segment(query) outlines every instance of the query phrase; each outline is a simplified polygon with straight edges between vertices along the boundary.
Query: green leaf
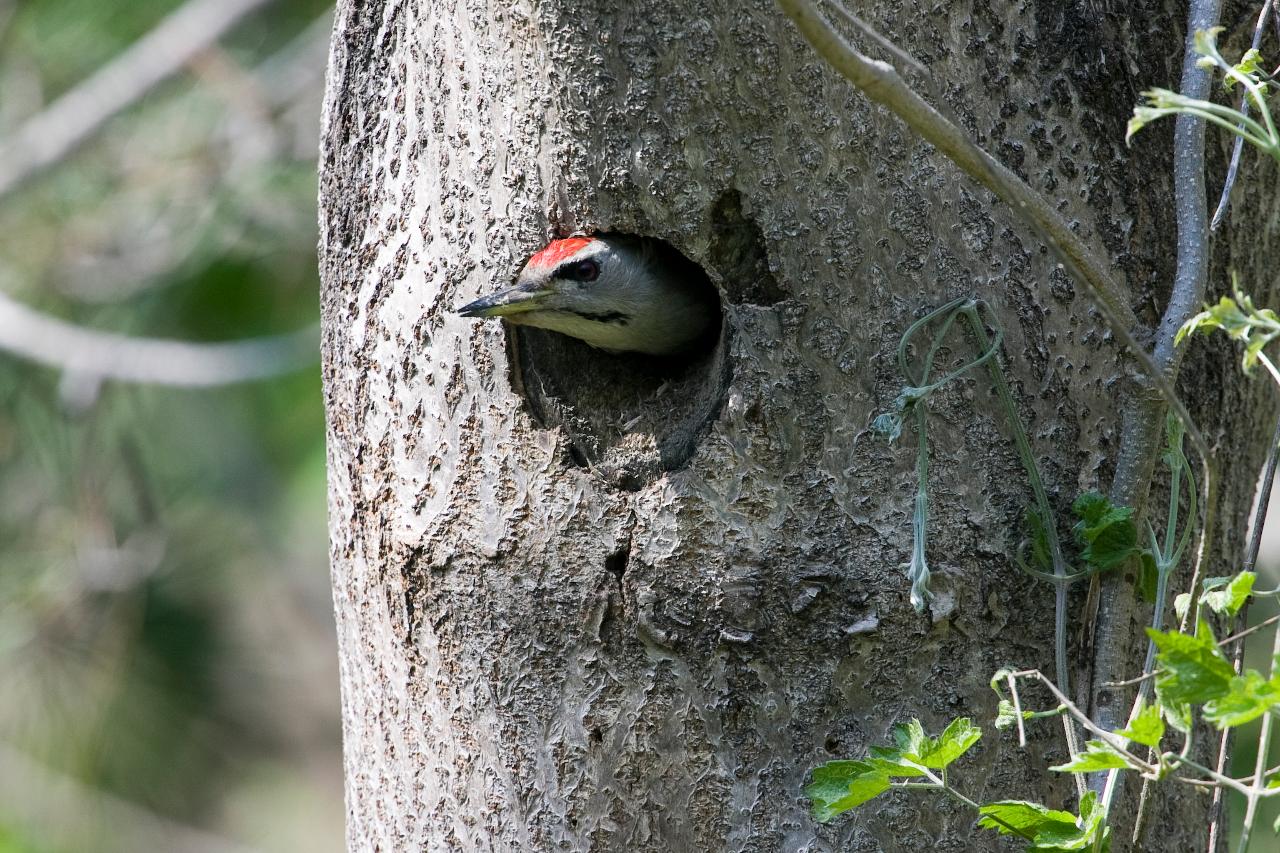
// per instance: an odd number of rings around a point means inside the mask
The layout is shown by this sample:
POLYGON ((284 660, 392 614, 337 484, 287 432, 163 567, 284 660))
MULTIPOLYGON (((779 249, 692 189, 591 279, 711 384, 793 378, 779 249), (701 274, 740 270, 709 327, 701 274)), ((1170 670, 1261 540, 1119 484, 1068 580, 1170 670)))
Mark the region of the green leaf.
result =
POLYGON ((860 761, 830 761, 813 770, 813 781, 805 789, 805 794, 811 799, 814 818, 821 822, 826 822, 872 799, 890 788, 890 780, 883 770, 871 763, 860 761))
POLYGON ((1050 767, 1051 771, 1081 773, 1112 769, 1122 769, 1129 766, 1128 762, 1123 755, 1103 741, 1095 740, 1087 743, 1085 752, 1074 755, 1068 763, 1050 767))
POLYGON ((1233 578, 1220 580, 1224 582, 1217 588, 1202 594, 1202 600, 1213 612, 1234 617, 1252 593, 1256 574, 1248 571, 1242 571, 1233 578))
POLYGON ((1162 705, 1163 717, 1171 727, 1184 734, 1190 734, 1193 722, 1190 705, 1184 703, 1172 706, 1168 705, 1162 705))
POLYGON ((1175 342, 1179 342, 1189 334, 1220 329, 1226 332, 1231 339, 1246 343, 1245 352, 1242 361, 1242 368, 1247 374, 1258 363, 1262 349, 1280 334, 1280 318, 1271 309, 1259 309, 1255 307, 1250 296, 1241 291, 1237 285, 1234 290, 1234 298, 1223 296, 1216 305, 1209 306, 1186 322, 1175 337, 1175 342))
POLYGON ((1063 848, 1075 850, 1091 847, 1100 832, 1102 841, 1100 848, 1103 853, 1109 853, 1110 829, 1105 823, 1106 809, 1098 802, 1096 792, 1089 791, 1082 798, 1080 804, 1080 844, 1063 848))
POLYGON ((881 768, 892 775, 913 776, 925 776, 920 754, 925 748, 929 740, 919 720, 914 718, 908 722, 895 725, 891 733, 897 747, 886 747, 874 746, 869 749, 871 756, 881 768))
POLYGON ((1076 816, 1068 812, 1049 809, 1042 805, 1026 801, 1006 800, 982 805, 979 810, 981 816, 978 822, 979 827, 995 830, 1004 835, 1016 834, 1029 839, 1034 839, 1043 832, 1051 828, 1072 831, 1076 830, 1076 816))
POLYGON ((1104 811, 1098 806, 1095 792, 1088 792, 1081 800, 1081 816, 1077 817, 1068 812, 1049 809, 1039 804, 1023 801, 1002 801, 981 806, 978 826, 993 829, 1005 835, 1016 835, 1030 842, 1027 849, 1031 853, 1058 853, 1065 851, 1085 850, 1091 847, 1101 831, 1103 840, 1102 850, 1109 850, 1109 830, 1103 825, 1104 811))
MULTIPOLYGON (((1260 51, 1255 48, 1249 48, 1233 68, 1237 72, 1250 78, 1256 83, 1260 82, 1258 74, 1262 69, 1261 65, 1262 59, 1260 51)), ((1231 91, 1239 82, 1228 75, 1223 82, 1224 89, 1231 91)))
POLYGON ((1228 694, 1204 704, 1203 716, 1217 726, 1220 730, 1241 725, 1259 717, 1280 702, 1280 679, 1275 678, 1268 680, 1255 670, 1251 669, 1231 679, 1228 694))
POLYGON ((1143 745, 1156 749, 1165 732, 1165 726, 1161 716, 1161 708, 1158 703, 1148 706, 1142 703, 1126 728, 1119 730, 1116 734, 1143 745))
POLYGON ((1133 510, 1129 507, 1116 507, 1104 496, 1095 492, 1081 494, 1073 504, 1072 509, 1079 519, 1073 530, 1079 540, 1084 546, 1081 556, 1088 564, 1099 570, 1106 570, 1114 567, 1140 552, 1136 546, 1137 532, 1132 519, 1133 510))
POLYGON ((922 536, 917 534, 914 539, 910 561, 903 566, 911 583, 910 592, 910 602, 917 613, 924 613, 929 603, 934 597, 929 587, 931 572, 928 565, 922 536))
POLYGON ((969 718, 957 718, 951 722, 938 738, 930 738, 925 732, 919 720, 913 719, 908 723, 896 725, 893 731, 896 748, 872 747, 870 753, 890 775, 924 775, 920 768, 944 769, 971 748, 981 738, 981 730, 973 725, 969 718))
POLYGON ((1191 599, 1190 593, 1181 593, 1175 596, 1174 603, 1174 607, 1175 613, 1179 620, 1185 618, 1188 609, 1190 605, 1191 599))
POLYGON ((1146 632, 1158 649, 1155 685, 1162 704, 1169 706, 1187 703, 1202 704, 1226 695, 1230 690, 1230 684, 1235 675, 1234 669, 1221 653, 1209 625, 1201 618, 1194 636, 1183 634, 1176 631, 1162 632, 1147 627, 1146 632))
POLYGON ((888 776, 909 777, 918 777, 926 775, 925 770, 918 761, 904 755, 901 750, 888 747, 873 746, 869 748, 870 762, 888 776))
POLYGON ((938 738, 926 743, 924 752, 920 753, 921 764, 931 769, 944 769, 970 749, 981 737, 981 729, 972 725, 970 718, 957 718, 951 722, 938 738))

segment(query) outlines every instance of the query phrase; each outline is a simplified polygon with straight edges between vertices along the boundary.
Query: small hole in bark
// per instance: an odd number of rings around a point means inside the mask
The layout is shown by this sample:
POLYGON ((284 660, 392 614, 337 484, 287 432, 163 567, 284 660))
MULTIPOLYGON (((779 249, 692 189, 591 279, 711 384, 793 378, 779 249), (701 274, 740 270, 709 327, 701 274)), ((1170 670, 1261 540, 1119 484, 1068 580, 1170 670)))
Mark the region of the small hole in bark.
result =
POLYGON ((828 737, 824 743, 824 749, 831 754, 839 754, 840 750, 840 744, 837 738, 833 737, 828 737))
POLYGON ((588 459, 585 453, 577 445, 570 444, 568 447, 568 453, 574 465, 581 468, 588 468, 588 459))
POLYGON ((609 572, 615 576, 620 584, 626 571, 629 559, 629 547, 623 547, 608 555, 605 559, 604 567, 609 572))
POLYGON ((717 273, 726 290, 726 301, 732 304, 771 306, 788 297, 771 271, 764 237, 759 225, 744 213, 742 195, 736 190, 729 190, 719 196, 711 212, 713 233, 707 265, 717 273))
POLYGON ((603 737, 602 732, 597 728, 593 727, 588 730, 588 736, 589 742, 593 745, 600 745, 603 741, 603 737))
MULTIPOLYGON (((663 472, 677 469, 686 464, 719 414, 731 377, 727 351, 729 328, 721 316, 692 347, 678 355, 662 357, 633 353, 609 353, 571 337, 536 328, 509 326, 517 382, 532 415, 544 428, 560 428, 567 434, 570 460, 577 466, 596 470, 606 483, 622 491, 638 491, 663 472)), ((719 310, 721 296, 704 270, 669 244, 655 238, 646 238, 665 264, 691 288, 703 290, 719 310)))

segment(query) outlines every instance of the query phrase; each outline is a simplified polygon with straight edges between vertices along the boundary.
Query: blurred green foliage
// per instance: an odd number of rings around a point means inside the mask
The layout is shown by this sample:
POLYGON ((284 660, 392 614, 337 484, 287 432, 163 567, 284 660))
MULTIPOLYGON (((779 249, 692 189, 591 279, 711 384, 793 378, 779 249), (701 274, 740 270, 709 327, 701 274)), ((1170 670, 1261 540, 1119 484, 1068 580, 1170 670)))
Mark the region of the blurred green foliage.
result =
MULTIPOLYGON (((340 849, 342 808, 336 675, 325 547, 323 422, 318 366, 277 380, 205 391, 112 384, 73 393, 77 379, 0 354, 0 853, 76 850, 340 849)), ((161 338, 216 342, 291 331, 314 322, 318 311, 315 247, 315 160, 329 4, 310 0, 278 0, 250 17, 174 79, 156 88, 65 161, 0 203, 0 289, 34 308, 90 328, 161 338)), ((131 44, 181 3, 153 0, 0 2, 0 139, 131 44)))

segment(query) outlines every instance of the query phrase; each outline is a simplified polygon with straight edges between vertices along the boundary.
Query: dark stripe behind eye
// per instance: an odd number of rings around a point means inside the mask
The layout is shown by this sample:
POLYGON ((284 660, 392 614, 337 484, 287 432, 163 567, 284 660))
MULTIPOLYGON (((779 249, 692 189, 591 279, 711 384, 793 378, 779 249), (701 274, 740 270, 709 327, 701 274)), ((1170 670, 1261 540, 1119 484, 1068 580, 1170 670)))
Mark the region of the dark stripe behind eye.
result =
POLYGON ((569 312, 586 319, 597 322, 606 323, 616 323, 619 325, 627 325, 630 319, 630 316, 621 312, 617 312, 593 313, 573 310, 569 312))

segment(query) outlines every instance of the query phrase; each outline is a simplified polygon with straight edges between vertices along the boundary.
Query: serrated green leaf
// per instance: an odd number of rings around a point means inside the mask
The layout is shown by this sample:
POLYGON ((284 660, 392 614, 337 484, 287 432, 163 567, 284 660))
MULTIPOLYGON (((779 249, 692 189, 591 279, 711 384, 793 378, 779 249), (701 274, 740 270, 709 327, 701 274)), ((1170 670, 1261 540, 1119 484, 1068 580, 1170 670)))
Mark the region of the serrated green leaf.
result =
POLYGON ((1097 492, 1086 492, 1079 495, 1072 504, 1072 511, 1083 525, 1095 526, 1104 521, 1109 513, 1114 509, 1107 497, 1097 492))
POLYGON ((1059 853, 1063 851, 1084 850, 1092 846, 1100 830, 1103 834, 1102 850, 1109 850, 1109 833, 1102 823, 1104 816, 1097 804, 1095 792, 1088 792, 1081 800, 1081 816, 1077 817, 1068 812, 1052 810, 1038 804, 1024 801, 1002 801, 981 806, 978 826, 993 829, 1005 835, 1017 835, 1029 841, 1028 853, 1059 853))
POLYGON ((893 732, 896 748, 873 747, 869 750, 872 757, 889 775, 904 775, 913 776, 924 775, 922 768, 940 770, 948 766, 972 747, 981 737, 981 730, 973 725, 969 718, 957 718, 936 738, 929 737, 918 719, 894 726, 893 732))
POLYGON ((978 822, 979 827, 995 830, 1004 835, 1014 834, 1033 839, 1049 827, 1059 827, 1073 831, 1077 829, 1076 816, 1068 812, 1050 809, 1040 804, 1026 801, 1006 800, 982 805, 979 810, 981 816, 978 822))
POLYGON ((1171 706, 1167 705, 1161 706, 1164 720, 1174 729, 1184 734, 1190 734, 1193 723, 1190 706, 1185 704, 1171 706))
POLYGON ((1256 574, 1248 571, 1242 571, 1233 578, 1227 579, 1217 588, 1202 594, 1202 600, 1213 612, 1234 617, 1252 593, 1256 574))
POLYGON ((938 738, 927 741, 923 751, 919 756, 922 764, 931 769, 944 769, 970 749, 981 737, 981 730, 973 725, 969 718, 957 718, 951 722, 938 738))
POLYGON ((1235 676, 1234 668, 1221 654, 1208 623, 1201 618, 1194 636, 1183 634, 1176 631, 1162 632, 1147 627, 1146 632, 1158 649, 1155 685, 1161 703, 1167 706, 1181 705, 1185 703, 1202 704, 1226 695, 1230 690, 1231 679, 1235 676))
POLYGON ((1051 771, 1084 773, 1112 769, 1122 769, 1129 766, 1125 757, 1112 747, 1102 741, 1094 740, 1086 744, 1086 751, 1073 756, 1071 760, 1065 764, 1049 767, 1051 771))
POLYGON ((821 822, 826 822, 868 801, 888 789, 891 785, 888 776, 872 765, 862 761, 830 761, 813 770, 813 781, 805 789, 805 793, 811 800, 815 818, 821 822))
POLYGON ((1139 705, 1138 711, 1133 717, 1126 728, 1119 730, 1116 734, 1143 745, 1156 749, 1165 732, 1165 726, 1161 716, 1161 708, 1159 704, 1148 705, 1144 703, 1139 705))
POLYGON ((1140 552, 1136 546, 1137 532, 1132 519, 1132 507, 1115 507, 1105 496, 1095 492, 1081 494, 1073 504, 1072 509, 1079 519, 1073 530, 1079 540, 1084 546, 1080 557, 1097 570, 1106 570, 1114 567, 1140 552))
POLYGON ((1250 296, 1239 289, 1233 278, 1234 298, 1223 295, 1215 305, 1206 305, 1205 310, 1194 316, 1180 330, 1175 340, 1180 341, 1188 334, 1222 329, 1232 339, 1245 343, 1245 351, 1241 361, 1245 373, 1250 372, 1257 363, 1264 347, 1280 335, 1280 319, 1271 309, 1260 309, 1255 306, 1250 296))
POLYGON ((896 724, 892 730, 892 736, 899 752, 910 757, 918 757, 928 740, 928 737, 924 730, 921 722, 913 717, 909 722, 896 724))
MULTIPOLYGON (((1240 60, 1233 68, 1238 72, 1247 76, 1252 77, 1258 73, 1261 69, 1261 52, 1256 48, 1250 48, 1245 53, 1240 60)), ((1237 82, 1228 76, 1223 83, 1228 89, 1237 82)))
POLYGON ((868 749, 871 763, 889 776, 910 777, 925 776, 925 771, 918 761, 913 758, 905 756, 901 750, 889 747, 873 746, 868 749))
POLYGON ((1226 695, 1208 702, 1204 705, 1203 716, 1220 730, 1241 725, 1255 719, 1280 703, 1280 679, 1266 679, 1255 670, 1250 669, 1230 680, 1229 691, 1226 695))
POLYGON ((1174 603, 1174 607, 1175 613, 1179 620, 1184 619, 1191 603, 1191 595, 1188 593, 1181 593, 1175 596, 1174 603))

